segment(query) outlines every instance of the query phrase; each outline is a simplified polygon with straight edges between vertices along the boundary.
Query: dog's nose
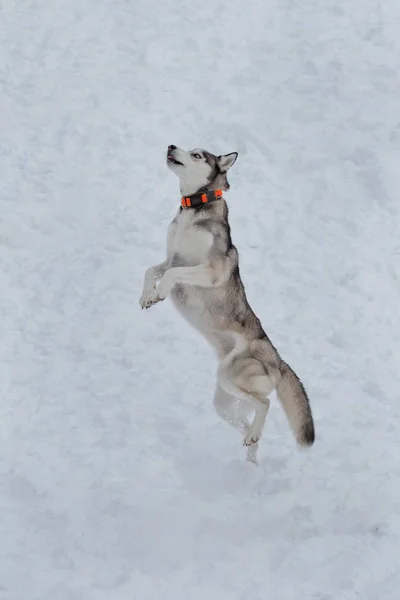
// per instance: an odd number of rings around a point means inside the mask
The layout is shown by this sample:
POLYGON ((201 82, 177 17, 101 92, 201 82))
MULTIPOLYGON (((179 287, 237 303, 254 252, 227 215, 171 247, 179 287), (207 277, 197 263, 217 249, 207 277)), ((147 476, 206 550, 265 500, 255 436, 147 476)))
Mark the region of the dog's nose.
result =
POLYGON ((171 151, 176 149, 176 146, 174 145, 169 145, 168 148, 168 150, 172 150, 171 151))

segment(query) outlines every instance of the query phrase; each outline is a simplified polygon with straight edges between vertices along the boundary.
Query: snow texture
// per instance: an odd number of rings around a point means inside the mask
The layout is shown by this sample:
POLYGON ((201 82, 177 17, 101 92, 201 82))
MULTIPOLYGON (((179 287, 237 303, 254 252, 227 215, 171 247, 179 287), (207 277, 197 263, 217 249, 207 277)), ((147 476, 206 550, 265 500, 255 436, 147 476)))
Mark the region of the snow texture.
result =
POLYGON ((1 386, 0 425, 0 600, 398 600, 400 592, 400 289, 400 5, 398 0, 229 0, 56 0, 4 0, 0 6, 1 386), (144 313, 138 304, 145 267, 163 260, 166 228, 180 202, 177 180, 165 167, 165 148, 172 143, 185 148, 201 146, 215 153, 240 152, 232 172, 229 200, 233 238, 240 252, 242 277, 251 303, 275 345, 304 381, 311 397, 318 440, 312 450, 298 451, 279 404, 273 402, 261 446, 259 468, 247 463, 238 433, 219 420, 212 406, 216 360, 207 343, 180 318, 168 300, 144 313))

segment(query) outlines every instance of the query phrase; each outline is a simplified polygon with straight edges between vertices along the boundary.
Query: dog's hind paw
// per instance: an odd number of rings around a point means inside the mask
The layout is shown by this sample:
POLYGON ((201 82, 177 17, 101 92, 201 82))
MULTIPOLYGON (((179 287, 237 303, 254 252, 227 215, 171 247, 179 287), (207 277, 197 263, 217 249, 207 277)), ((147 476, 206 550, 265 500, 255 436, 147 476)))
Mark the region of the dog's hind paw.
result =
POLYGON ((243 445, 246 446, 250 446, 257 443, 259 440, 260 439, 259 436, 249 433, 244 439, 243 445))

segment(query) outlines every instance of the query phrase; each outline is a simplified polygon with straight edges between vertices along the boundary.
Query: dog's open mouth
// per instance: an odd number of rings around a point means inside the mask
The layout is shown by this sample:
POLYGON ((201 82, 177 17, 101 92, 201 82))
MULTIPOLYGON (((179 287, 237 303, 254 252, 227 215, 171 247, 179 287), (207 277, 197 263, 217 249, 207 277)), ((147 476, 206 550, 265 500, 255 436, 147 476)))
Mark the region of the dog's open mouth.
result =
POLYGON ((173 157, 172 154, 167 154, 167 161, 173 164, 180 165, 180 166, 184 166, 183 163, 180 162, 173 157))

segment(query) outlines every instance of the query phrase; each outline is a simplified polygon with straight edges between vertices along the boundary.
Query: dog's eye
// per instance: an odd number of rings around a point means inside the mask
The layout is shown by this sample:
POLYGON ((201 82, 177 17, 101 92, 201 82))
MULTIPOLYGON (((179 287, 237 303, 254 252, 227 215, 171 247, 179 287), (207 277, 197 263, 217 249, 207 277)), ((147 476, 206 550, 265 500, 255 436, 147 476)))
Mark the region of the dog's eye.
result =
POLYGON ((193 157, 197 159, 201 159, 202 157, 200 154, 196 153, 192 154, 193 157))

